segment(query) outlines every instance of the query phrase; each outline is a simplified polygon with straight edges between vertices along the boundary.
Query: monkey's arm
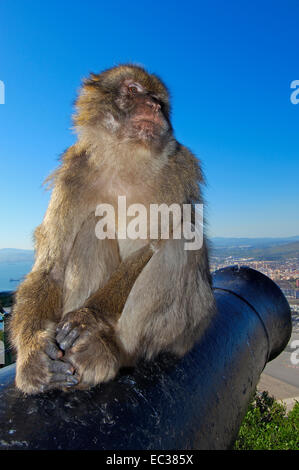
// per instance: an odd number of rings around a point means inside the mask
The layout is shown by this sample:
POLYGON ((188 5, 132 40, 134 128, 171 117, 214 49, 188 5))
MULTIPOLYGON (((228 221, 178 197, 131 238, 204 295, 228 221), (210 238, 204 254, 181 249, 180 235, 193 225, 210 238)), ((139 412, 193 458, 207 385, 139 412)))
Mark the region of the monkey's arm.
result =
POLYGON ((130 256, 120 264, 118 268, 111 276, 108 282, 88 299, 85 304, 85 307, 93 311, 96 318, 105 318, 115 326, 120 317, 129 294, 137 278, 153 255, 153 250, 152 245, 146 245, 130 256))
POLYGON ((66 314, 58 326, 56 340, 61 349, 65 351, 65 357, 74 367, 80 382, 77 388, 84 388, 91 385, 108 380, 116 374, 120 366, 127 361, 115 334, 115 327, 134 284, 140 274, 153 255, 153 249, 151 245, 146 245, 122 262, 111 276, 108 282, 88 299, 83 307, 66 314))
POLYGON ((119 319, 130 292, 137 278, 154 253, 151 245, 147 245, 131 255, 119 265, 119 266, 112 274, 107 283, 88 298, 82 308, 68 313, 63 318, 56 329, 57 333, 56 340, 63 350, 70 348, 75 340, 80 334, 80 327, 76 318, 89 314, 99 321, 104 321, 114 327, 119 319))
POLYGON ((48 388, 56 387, 59 385, 70 386, 77 382, 72 376, 73 372, 71 365, 60 361, 62 353, 54 342, 55 323, 61 310, 62 292, 58 283, 54 281, 46 271, 35 271, 29 274, 17 291, 16 300, 9 327, 11 341, 17 352, 16 386, 27 394, 42 392, 48 388))
POLYGON ((185 239, 180 240, 166 240, 155 253, 136 281, 125 306, 117 326, 117 336, 126 354, 139 357, 140 355, 149 359, 155 356, 162 351, 169 351, 182 356, 191 348, 202 333, 215 312, 215 302, 211 286, 207 249, 204 242, 202 248, 194 251, 185 249, 185 239))
POLYGON ((55 327, 61 316, 62 308, 62 295, 64 271, 68 256, 81 222, 81 212, 77 210, 78 216, 74 217, 74 203, 62 189, 56 187, 53 191, 50 203, 43 222, 37 229, 35 233, 36 249, 36 260, 32 270, 18 290, 10 324, 10 339, 17 352, 16 386, 26 393, 36 393, 60 385, 72 385, 78 381, 72 376, 73 369, 70 365, 58 360, 63 355, 55 343, 55 327))

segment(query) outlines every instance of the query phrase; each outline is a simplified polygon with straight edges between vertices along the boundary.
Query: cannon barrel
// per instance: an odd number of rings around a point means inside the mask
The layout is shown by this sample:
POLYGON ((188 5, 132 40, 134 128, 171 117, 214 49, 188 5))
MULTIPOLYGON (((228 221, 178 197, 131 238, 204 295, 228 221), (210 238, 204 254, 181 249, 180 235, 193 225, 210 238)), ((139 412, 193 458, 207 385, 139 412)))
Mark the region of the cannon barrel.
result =
POLYGON ((180 359, 163 353, 155 361, 139 363, 135 369, 123 369, 115 380, 90 390, 67 393, 60 391, 52 391, 46 394, 27 397, 14 388, 15 365, 9 366, 0 371, 0 449, 31 449, 163 450, 228 449, 232 446, 260 376, 267 362, 277 356, 287 345, 291 332, 291 315, 289 305, 277 285, 263 274, 247 267, 231 267, 217 270, 213 275, 213 285, 217 306, 217 312, 203 335, 190 353, 180 359))

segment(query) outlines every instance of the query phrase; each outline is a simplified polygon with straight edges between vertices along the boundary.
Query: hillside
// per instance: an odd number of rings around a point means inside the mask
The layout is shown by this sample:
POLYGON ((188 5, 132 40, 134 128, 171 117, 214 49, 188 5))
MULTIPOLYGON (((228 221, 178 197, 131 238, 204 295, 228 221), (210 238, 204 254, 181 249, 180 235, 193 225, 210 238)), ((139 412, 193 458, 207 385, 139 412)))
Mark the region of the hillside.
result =
POLYGON ((279 245, 287 244, 295 242, 299 242, 299 236, 294 236, 292 237, 279 237, 281 238, 273 237, 246 238, 226 237, 212 237, 211 240, 214 245, 218 247, 231 247, 229 248, 236 247, 267 247, 279 245))
POLYGON ((280 242, 265 241, 258 243, 250 243, 250 239, 245 243, 239 242, 239 244, 227 244, 226 246, 222 244, 218 245, 213 239, 212 242, 211 252, 212 256, 223 257, 233 256, 243 258, 254 258, 258 260, 282 260, 287 258, 298 257, 299 259, 299 241, 286 242, 278 241, 280 242))
POLYGON ((29 262, 33 262, 34 258, 34 254, 33 250, 28 250, 9 248, 2 248, 4 249, 0 249, 0 263, 8 263, 29 262))

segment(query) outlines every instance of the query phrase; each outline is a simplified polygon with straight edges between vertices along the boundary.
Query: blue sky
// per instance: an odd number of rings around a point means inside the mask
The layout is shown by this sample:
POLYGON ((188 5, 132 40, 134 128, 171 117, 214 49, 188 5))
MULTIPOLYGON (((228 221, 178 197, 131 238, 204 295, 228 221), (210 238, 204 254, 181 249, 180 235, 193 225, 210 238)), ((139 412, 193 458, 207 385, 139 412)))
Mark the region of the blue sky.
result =
POLYGON ((170 88, 173 99, 173 122, 177 138, 191 149, 202 160, 208 184, 204 194, 208 204, 205 212, 209 225, 209 233, 214 236, 290 236, 299 234, 298 202, 299 198, 299 106, 290 102, 290 83, 299 78, 299 39, 298 26, 299 4, 298 0, 208 1, 113 1, 107 2, 88 0, 0 0, 0 78, 5 84, 5 104, 0 106, 0 142, 1 216, 0 247, 32 248, 32 231, 41 221, 49 200, 49 195, 40 184, 56 166, 59 155, 76 139, 70 130, 73 101, 82 78, 92 71, 97 72, 116 64, 129 61, 143 64, 147 69, 160 75, 170 88))

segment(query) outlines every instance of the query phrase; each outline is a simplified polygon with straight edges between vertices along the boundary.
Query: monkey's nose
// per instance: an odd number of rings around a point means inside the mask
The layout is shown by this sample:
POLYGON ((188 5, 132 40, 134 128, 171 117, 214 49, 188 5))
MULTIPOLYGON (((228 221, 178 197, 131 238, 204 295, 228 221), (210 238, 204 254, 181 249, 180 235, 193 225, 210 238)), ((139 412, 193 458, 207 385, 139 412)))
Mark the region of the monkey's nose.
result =
POLYGON ((157 102, 152 100, 147 100, 146 103, 146 105, 150 106, 155 112, 159 111, 161 109, 161 105, 157 102))

